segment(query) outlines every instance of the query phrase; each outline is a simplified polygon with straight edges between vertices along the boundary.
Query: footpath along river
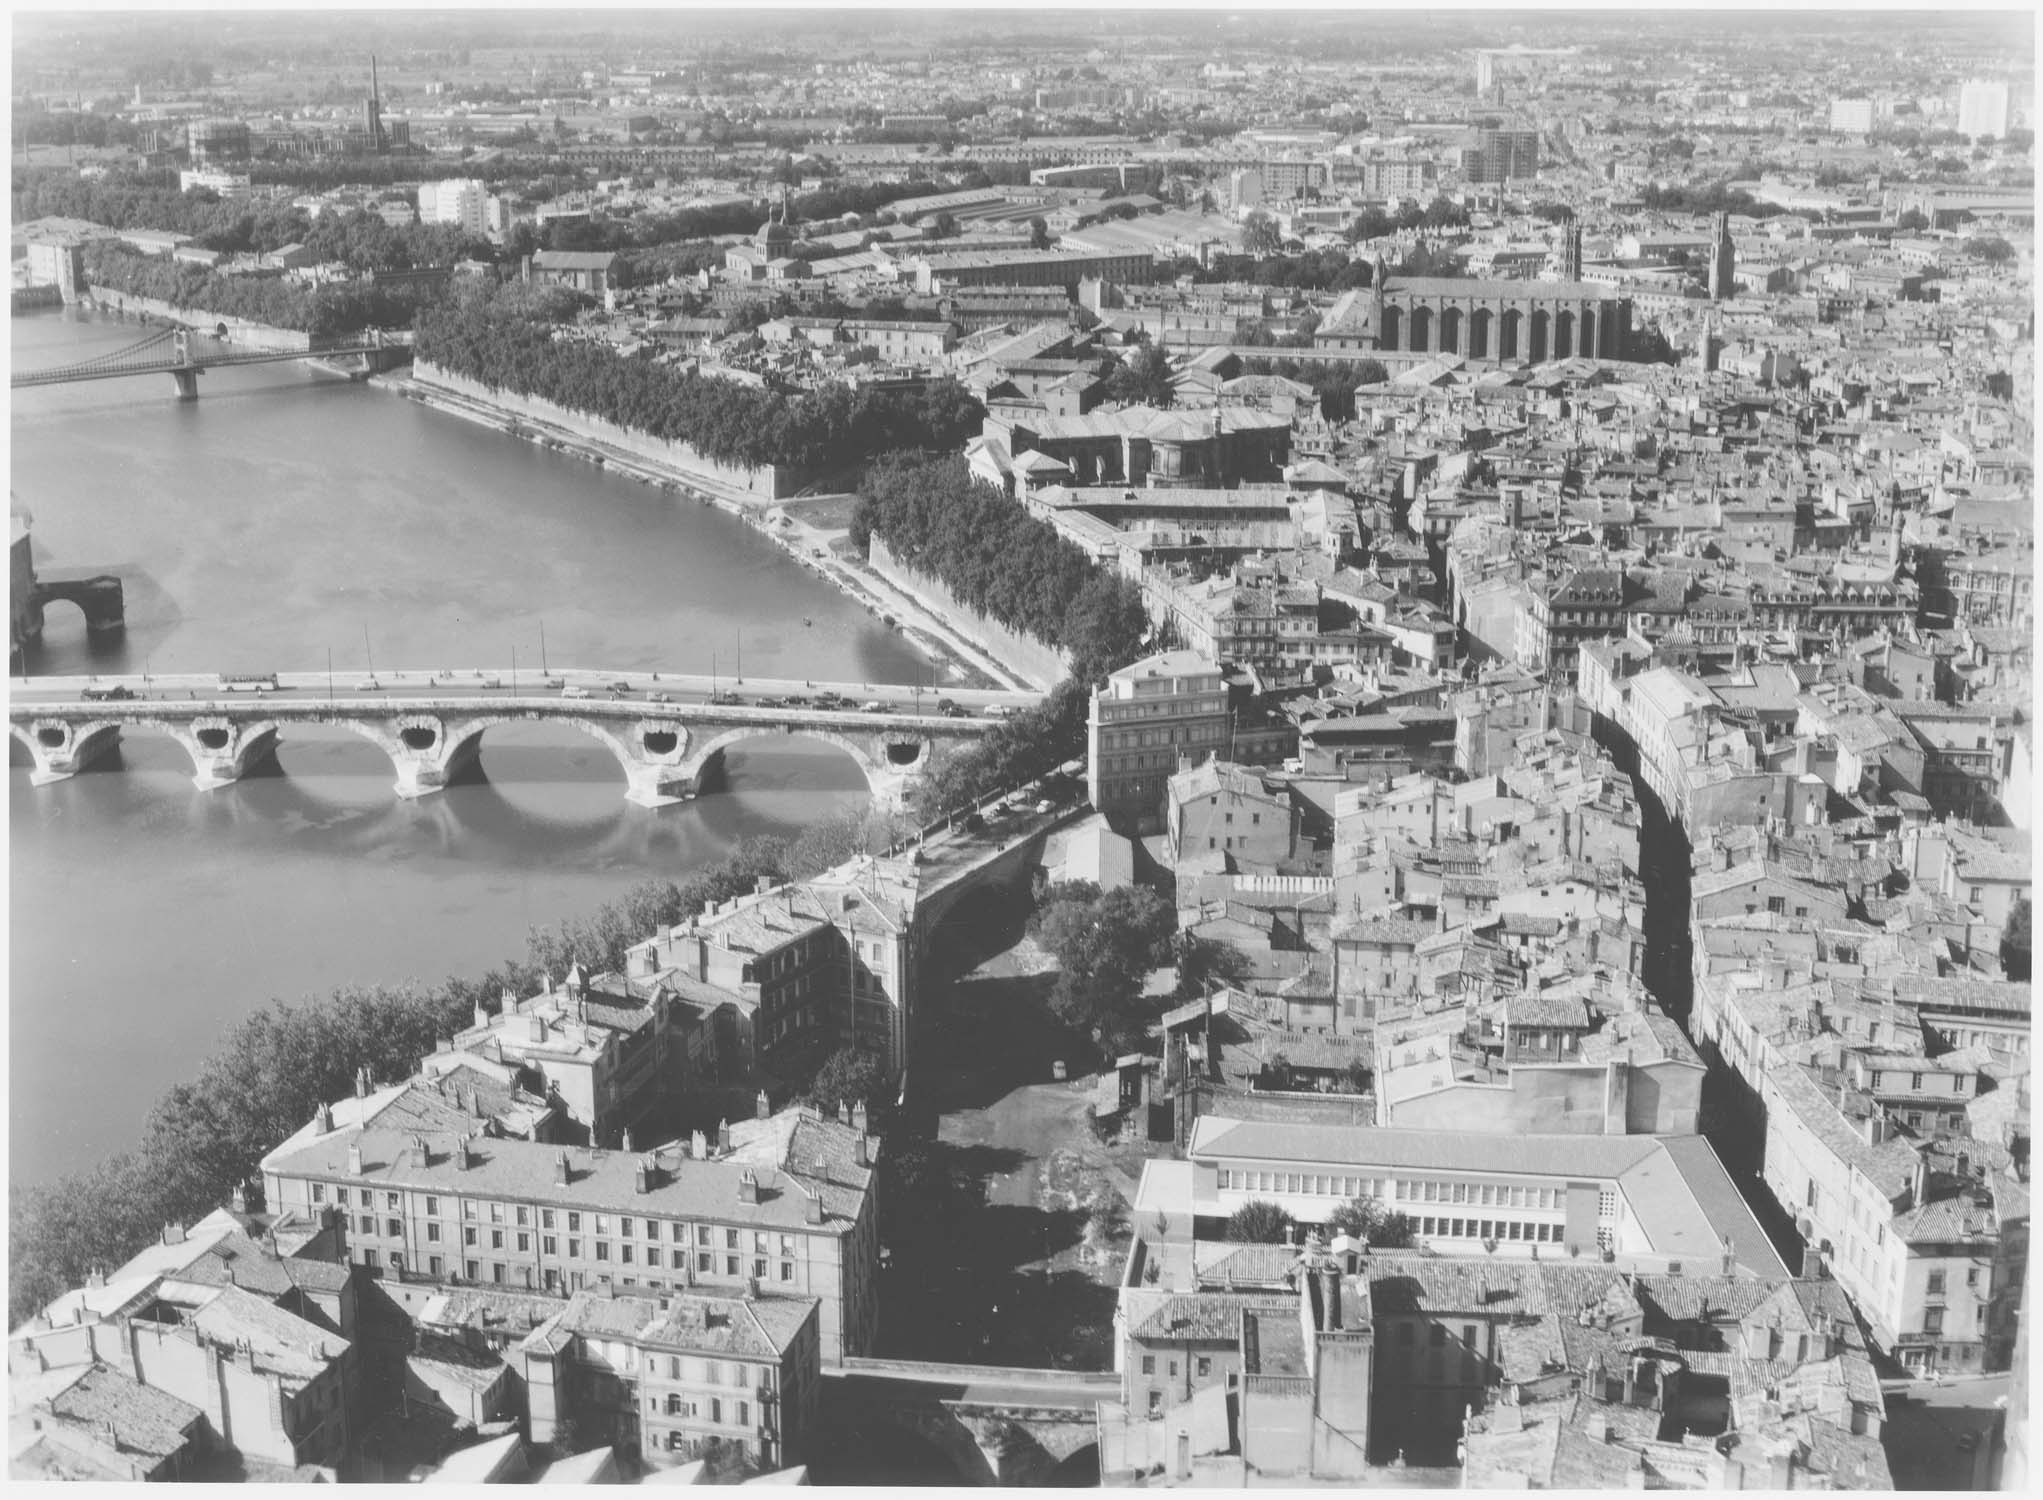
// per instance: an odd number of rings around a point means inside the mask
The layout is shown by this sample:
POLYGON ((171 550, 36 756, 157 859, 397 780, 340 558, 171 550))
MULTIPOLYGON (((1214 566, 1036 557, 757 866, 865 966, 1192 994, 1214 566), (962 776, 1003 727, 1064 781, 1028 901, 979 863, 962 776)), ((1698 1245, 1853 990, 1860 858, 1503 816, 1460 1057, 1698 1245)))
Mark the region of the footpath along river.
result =
MULTIPOLYGON (((11 418, 10 492, 30 512, 37 569, 117 571, 126 582, 125 635, 91 643, 74 608, 53 604, 29 673, 270 671, 408 667, 539 666, 569 665, 861 682, 943 682, 943 670, 753 529, 724 513, 310 367, 278 364, 204 374, 197 403, 175 402, 167 375, 16 391, 11 418)), ((97 769, 51 787, 30 787, 25 754, 11 750, 9 1168, 14 1184, 43 1181, 132 1141, 157 1095, 193 1071, 231 1024, 266 1003, 342 986, 473 972, 521 950, 528 927, 584 913, 647 875, 676 877, 753 835, 790 832, 864 799, 864 779, 846 755, 815 740, 760 740, 730 753, 726 789, 653 813, 624 802, 622 773, 604 749, 573 731, 535 724, 490 732, 478 780, 413 803, 393 797, 388 759, 346 731, 291 736, 278 753, 279 773, 200 793, 184 752, 166 739, 136 735, 97 769)), ((49 311, 12 320, 14 369, 73 364, 136 341, 137 325, 49 311)))

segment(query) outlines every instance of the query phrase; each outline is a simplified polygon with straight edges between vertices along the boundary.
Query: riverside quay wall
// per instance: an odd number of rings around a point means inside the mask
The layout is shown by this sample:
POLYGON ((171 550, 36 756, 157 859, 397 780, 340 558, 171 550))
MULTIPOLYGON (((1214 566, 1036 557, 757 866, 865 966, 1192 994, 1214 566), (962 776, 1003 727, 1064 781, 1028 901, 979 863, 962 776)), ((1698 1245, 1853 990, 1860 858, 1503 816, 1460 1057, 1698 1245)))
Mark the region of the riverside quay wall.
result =
POLYGON ((494 388, 420 360, 413 364, 411 379, 419 386, 441 389, 502 412, 552 426, 585 439, 678 471, 771 501, 793 497, 810 478, 807 471, 792 466, 768 465, 752 468, 725 465, 706 458, 686 443, 664 440, 552 402, 494 388))
POLYGON ((309 350, 318 346, 306 332, 283 329, 193 307, 185 307, 95 284, 90 289, 91 300, 100 311, 120 315, 159 319, 208 333, 224 328, 228 339, 251 348, 288 352, 309 350))
POLYGON ((881 577, 940 616, 959 635, 972 642, 1031 685, 1047 691, 1069 674, 1069 663, 1062 652, 1035 637, 1012 630, 957 598, 943 582, 910 568, 894 557, 879 534, 872 534, 869 563, 881 577))

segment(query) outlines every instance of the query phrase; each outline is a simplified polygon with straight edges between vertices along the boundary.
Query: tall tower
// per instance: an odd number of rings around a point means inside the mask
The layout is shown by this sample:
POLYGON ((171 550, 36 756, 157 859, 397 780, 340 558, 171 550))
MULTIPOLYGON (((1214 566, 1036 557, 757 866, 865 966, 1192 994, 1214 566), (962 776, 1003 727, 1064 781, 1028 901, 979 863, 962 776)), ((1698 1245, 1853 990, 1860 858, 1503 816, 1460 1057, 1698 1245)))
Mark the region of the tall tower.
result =
POLYGON ((1571 220, 1565 230, 1561 280, 1568 283, 1579 283, 1582 277, 1582 232, 1578 223, 1571 220))
POLYGON ((1728 212, 1719 212, 1713 216, 1713 232, 1708 271, 1708 294, 1711 300, 1722 301, 1734 294, 1735 251, 1731 235, 1728 212))
POLYGON ((369 151, 380 155, 386 148, 386 140, 380 114, 380 92, 375 55, 371 55, 371 96, 364 104, 364 130, 369 151))

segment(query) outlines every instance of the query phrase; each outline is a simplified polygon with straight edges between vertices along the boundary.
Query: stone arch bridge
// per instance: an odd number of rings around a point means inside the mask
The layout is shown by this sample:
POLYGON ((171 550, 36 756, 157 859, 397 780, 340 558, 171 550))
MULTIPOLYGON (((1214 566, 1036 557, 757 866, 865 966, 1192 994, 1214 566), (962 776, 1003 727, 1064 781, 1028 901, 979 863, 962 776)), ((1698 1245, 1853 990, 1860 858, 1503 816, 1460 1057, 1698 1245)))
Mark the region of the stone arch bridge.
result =
POLYGON ((32 782, 41 785, 70 777, 116 747, 125 732, 162 733, 182 744, 193 759, 195 784, 205 790, 233 783, 264 760, 293 725, 327 725, 351 730, 381 747, 394 763, 397 795, 416 798, 439 790, 476 758, 488 729, 509 723, 540 721, 570 725, 608 748, 624 770, 629 801, 655 807, 693 795, 706 769, 732 744, 760 737, 800 734, 842 748, 863 770, 876 805, 896 808, 929 768, 936 745, 973 741, 997 722, 989 718, 873 713, 856 710, 549 697, 378 698, 374 700, 222 694, 208 697, 9 703, 10 731, 33 758, 32 782))

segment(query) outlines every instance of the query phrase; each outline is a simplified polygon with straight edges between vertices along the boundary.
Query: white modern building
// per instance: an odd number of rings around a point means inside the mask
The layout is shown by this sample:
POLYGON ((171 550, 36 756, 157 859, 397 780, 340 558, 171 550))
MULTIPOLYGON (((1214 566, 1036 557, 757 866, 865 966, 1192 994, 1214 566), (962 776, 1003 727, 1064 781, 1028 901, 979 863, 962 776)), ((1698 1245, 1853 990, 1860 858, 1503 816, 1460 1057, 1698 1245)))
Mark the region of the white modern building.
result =
POLYGON ((2006 135, 2009 122, 2010 93, 2006 82, 1995 80, 1969 80, 1960 89, 1957 130, 1970 139, 1985 137, 2001 138, 2006 135))
POLYGON ((420 222, 453 225, 478 236, 486 233, 485 211, 489 198, 482 182, 474 179, 448 179, 421 183, 418 192, 420 222))

